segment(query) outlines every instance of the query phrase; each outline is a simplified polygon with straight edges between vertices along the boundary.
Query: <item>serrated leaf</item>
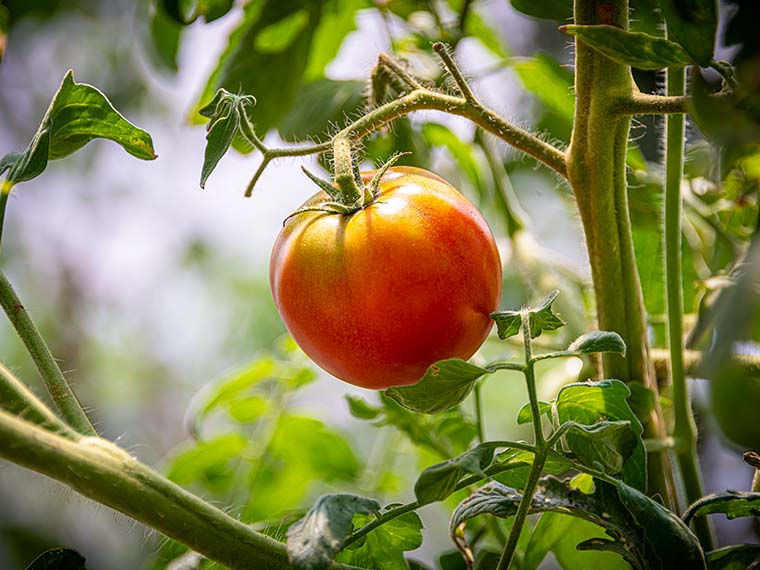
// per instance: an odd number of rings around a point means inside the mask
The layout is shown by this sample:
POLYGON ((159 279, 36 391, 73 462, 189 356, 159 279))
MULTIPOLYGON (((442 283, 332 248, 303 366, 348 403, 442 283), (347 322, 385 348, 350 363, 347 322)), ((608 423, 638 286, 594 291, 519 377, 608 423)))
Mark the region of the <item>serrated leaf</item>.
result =
MULTIPOLYGON (((497 455, 493 467, 489 468, 489 472, 493 471, 492 479, 508 486, 520 489, 525 486, 534 457, 532 453, 522 450, 510 449, 497 455)), ((548 474, 559 475, 571 470, 573 466, 564 456, 553 450, 549 450, 544 466, 543 472, 548 474)))
POLYGON ((443 500, 452 494, 460 480, 467 474, 472 474, 485 476, 484 469, 491 464, 494 454, 494 444, 483 443, 456 457, 426 468, 420 475, 415 484, 414 490, 418 503, 422 505, 443 500))
POLYGON ((570 428, 566 436, 568 447, 579 458, 581 462, 590 467, 601 467, 607 473, 615 475, 622 471, 624 463, 631 455, 637 446, 640 440, 630 426, 630 421, 607 421, 599 422, 591 426, 577 426, 570 428))
POLYGON ((0 159, 0 170, 7 169, 7 183, 11 186, 34 178, 43 172, 47 165, 48 161, 65 157, 97 138, 112 140, 121 146, 127 153, 144 160, 152 160, 156 158, 150 135, 129 122, 113 107, 104 94, 94 87, 86 84, 79 84, 74 81, 73 72, 69 69, 53 98, 35 135, 23 153, 11 153, 0 159))
MULTIPOLYGON (((532 417, 533 419, 530 403, 527 403, 522 406, 518 413, 517 422, 520 425, 526 424, 532 422, 532 417)), ((546 414, 551 421, 552 405, 545 402, 539 401, 538 404, 540 414, 542 415, 546 414)))
POLYGON ((321 570, 327 568, 341 548, 352 527, 353 516, 357 513, 371 514, 380 511, 380 505, 376 500, 350 494, 334 494, 320 497, 304 518, 289 529, 287 533, 287 544, 288 558, 297 570, 321 570))
POLYGON ((708 495, 700 499, 690 506, 684 514, 684 521, 688 524, 691 519, 698 516, 703 516, 711 514, 725 514, 728 519, 751 516, 760 516, 760 493, 746 492, 728 490, 708 495))
MULTIPOLYGON (((562 388, 556 398, 557 417, 561 424, 571 420, 590 427, 600 421, 628 421, 630 430, 636 439, 636 445, 631 454, 624 463, 622 473, 623 481, 643 491, 646 487, 646 452, 641 436, 643 429, 641 423, 633 412, 627 401, 630 391, 624 383, 617 380, 604 380, 599 382, 587 382, 570 384, 562 388)), ((583 441, 578 441, 579 435, 574 432, 566 435, 566 442, 573 448, 579 445, 583 446, 583 441)))
MULTIPOLYGON (((560 512, 590 521, 604 528, 613 541, 584 541, 582 548, 617 552, 635 568, 677 568, 687 570, 704 570, 706 566, 703 553, 695 536, 677 516, 639 491, 622 483, 616 486, 596 479, 594 492, 589 494, 572 488, 569 483, 550 476, 540 480, 531 505, 531 512, 560 512)), ((461 550, 469 548, 464 538, 464 525, 472 518, 485 514, 507 518, 514 515, 523 496, 518 491, 494 481, 483 487, 461 502, 452 515, 450 525, 451 536, 461 550)))
POLYGON ((753 567, 754 564, 760 561, 760 545, 754 544, 739 544, 718 549, 707 553, 707 561, 709 570, 746 570, 753 567))
POLYGON ((625 356, 626 352, 626 347, 625 343, 618 333, 606 331, 595 330, 582 335, 570 344, 567 350, 570 352, 574 352, 582 354, 599 353, 616 353, 625 356))
POLYGON ((424 377, 415 385, 388 388, 384 393, 403 407, 416 412, 426 414, 433 414, 443 412, 454 407, 463 401, 471 392, 477 380, 489 371, 460 359, 449 359, 437 362, 429 367, 424 377))
POLYGON ((86 566, 85 558, 77 552, 73 550, 62 548, 54 548, 39 555, 25 570, 85 570, 86 566))
POLYGON ((382 409, 376 406, 373 406, 363 399, 357 396, 347 395, 345 397, 349 406, 349 410, 352 416, 359 419, 368 420, 373 420, 379 417, 382 413, 382 409))
POLYGON ((490 314, 490 318, 496 321, 498 337, 503 340, 511 337, 519 333, 521 326, 521 315, 519 311, 505 310, 507 311, 498 311, 490 314))
MULTIPOLYGON (((417 512, 409 512, 386 523, 368 533, 359 547, 354 549, 354 545, 340 553, 337 560, 341 562, 364 568, 370 568, 384 570, 408 570, 409 566, 404 556, 405 551, 416 550, 422 543, 422 522, 417 512)), ((371 521, 370 516, 358 515, 354 518, 355 526, 359 527, 371 521)), ((392 508, 397 505, 388 505, 380 514, 392 508)))
POLYGON ((676 40, 683 48, 700 66, 708 67, 712 60, 715 49, 715 45, 718 20, 717 0, 660 0, 660 7, 666 22, 668 35, 676 40))
MULTIPOLYGON (((552 310, 552 304, 560 293, 556 289, 545 298, 535 307, 527 307, 523 309, 529 313, 530 338, 536 338, 546 331, 552 331, 566 325, 552 310)), ((505 310, 491 313, 490 317, 497 323, 497 333, 500 339, 505 339, 517 334, 521 327, 522 311, 505 310)))
POLYGON ((609 25, 569 25, 561 27, 561 30, 580 39, 589 46, 617 62, 644 70, 657 70, 669 67, 683 67, 692 63, 692 59, 686 51, 679 45, 666 39, 653 36, 640 32, 631 32, 609 25))

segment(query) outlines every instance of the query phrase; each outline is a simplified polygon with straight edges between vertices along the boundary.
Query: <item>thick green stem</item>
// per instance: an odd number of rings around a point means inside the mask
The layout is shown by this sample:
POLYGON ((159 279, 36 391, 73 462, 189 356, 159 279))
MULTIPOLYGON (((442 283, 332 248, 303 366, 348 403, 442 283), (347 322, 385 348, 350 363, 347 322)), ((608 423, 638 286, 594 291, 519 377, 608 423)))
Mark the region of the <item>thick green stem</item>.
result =
MULTIPOLYGON (((611 354, 603 356, 605 376, 626 381, 639 381, 654 392, 657 404, 657 387, 648 350, 645 315, 641 287, 635 260, 627 194, 626 163, 630 117, 615 113, 613 103, 633 96, 635 88, 629 67, 607 58, 577 38, 575 74, 576 107, 573 131, 567 156, 568 178, 575 194, 583 223, 594 285, 599 329, 617 331, 624 339, 628 349, 626 358, 611 354)), ((628 29, 628 4, 626 0, 575 0, 574 20, 576 24, 609 24, 624 29, 628 29)), ((672 471, 667 453, 655 454, 649 470, 649 493, 658 493, 667 500, 672 494, 672 471)), ((658 403, 651 416, 643 419, 646 437, 661 438, 667 436, 658 403)))
MULTIPOLYGON (((668 322, 667 326, 670 357, 670 373, 672 386, 674 421, 673 437, 678 442, 676 453, 685 491, 687 504, 692 504, 704 495, 703 491, 697 449, 697 428, 693 417, 684 363, 682 268, 681 259, 682 227, 682 206, 681 189, 684 135, 684 115, 676 114, 668 117, 666 124, 665 220, 665 254, 664 258, 668 322)), ((667 71, 667 92, 669 96, 683 96, 686 71, 682 68, 674 68, 667 71)), ((708 518, 702 517, 694 520, 694 528, 704 549, 708 551, 713 549, 714 544, 708 518)))
MULTIPOLYGON (((83 495, 123 513, 186 545, 205 557, 234 569, 265 568, 269 570, 291 570, 284 545, 256 532, 250 527, 184 490, 136 460, 108 441, 95 437, 84 437, 78 443, 59 436, 22 420, 4 411, 0 411, 0 457, 48 476, 69 486, 83 495)), ((345 565, 333 564, 332 569, 348 569, 345 565)))
POLYGON ((26 347, 41 376, 52 399, 68 424, 77 431, 85 435, 98 435, 42 337, 4 274, 0 271, 0 303, 18 335, 26 347))

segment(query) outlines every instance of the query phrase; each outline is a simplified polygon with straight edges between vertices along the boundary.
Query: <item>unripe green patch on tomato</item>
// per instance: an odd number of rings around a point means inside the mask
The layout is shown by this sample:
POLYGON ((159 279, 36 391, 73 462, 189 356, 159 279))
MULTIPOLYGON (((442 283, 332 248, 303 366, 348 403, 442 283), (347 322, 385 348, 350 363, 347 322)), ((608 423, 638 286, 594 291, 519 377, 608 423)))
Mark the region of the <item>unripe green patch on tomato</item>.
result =
MULTIPOLYGON (((270 279, 275 303, 290 333, 302 349, 322 368, 339 378, 357 386, 379 389, 418 382, 432 363, 447 358, 469 358, 482 345, 493 323, 488 315, 498 308, 501 292, 501 264, 494 239, 479 211, 453 187, 435 175, 414 167, 392 167, 383 178, 375 201, 352 214, 306 211, 289 218, 274 245, 270 265, 270 279)), ((321 191, 303 205, 310 208, 329 197, 321 191)), ((369 172, 362 175, 367 180, 375 173, 369 172)))

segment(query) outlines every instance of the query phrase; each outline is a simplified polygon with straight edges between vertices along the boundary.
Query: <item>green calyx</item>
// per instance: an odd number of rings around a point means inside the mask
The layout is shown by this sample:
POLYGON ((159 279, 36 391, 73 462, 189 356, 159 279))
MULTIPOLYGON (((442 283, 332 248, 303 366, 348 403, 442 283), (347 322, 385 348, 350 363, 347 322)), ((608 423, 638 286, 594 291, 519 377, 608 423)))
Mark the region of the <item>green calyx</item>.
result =
POLYGON ((359 191, 357 198, 347 198, 347 194, 335 184, 321 179, 302 166, 303 171, 309 179, 328 194, 329 200, 310 206, 302 208, 294 212, 285 219, 284 223, 291 218, 300 214, 314 211, 332 214, 350 215, 365 208, 376 200, 380 192, 380 184, 385 174, 401 157, 410 153, 396 153, 379 168, 368 183, 364 183, 356 163, 352 164, 353 179, 359 191))

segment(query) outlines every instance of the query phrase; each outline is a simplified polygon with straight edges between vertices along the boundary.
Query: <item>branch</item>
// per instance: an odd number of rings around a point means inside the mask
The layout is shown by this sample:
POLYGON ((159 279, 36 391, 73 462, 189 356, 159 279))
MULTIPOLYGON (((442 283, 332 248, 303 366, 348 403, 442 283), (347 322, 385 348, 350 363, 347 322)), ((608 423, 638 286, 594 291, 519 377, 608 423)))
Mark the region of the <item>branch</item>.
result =
MULTIPOLYGON (((284 545, 255 531, 250 527, 186 491, 135 459, 107 440, 95 437, 86 437, 77 442, 66 439, 0 410, 0 457, 58 480, 87 497, 127 515, 186 545, 203 556, 233 569, 265 568, 269 570, 292 570, 284 545)), ((353 567, 335 563, 330 566, 330 570, 348 570, 353 567)))
POLYGON ((98 435, 45 342, 4 274, 0 271, 0 304, 5 312, 20 338, 26 347, 40 374, 53 401, 60 411, 67 423, 77 431, 85 435, 98 435))
MULTIPOLYGON (((691 96, 685 95, 679 95, 663 96, 639 93, 635 93, 629 97, 621 97, 612 101, 610 105, 610 113, 620 116, 631 115, 662 114, 684 114, 689 112, 689 107, 691 100, 691 96)), ((710 99, 720 100, 728 97, 728 93, 720 92, 706 96, 710 99)))
MULTIPOLYGON (((463 117, 506 142, 518 150, 534 158, 547 166, 563 177, 568 177, 564 152, 527 131, 507 121, 475 99, 450 56, 441 48, 438 52, 447 68, 466 97, 458 97, 436 92, 421 85, 386 54, 380 54, 379 65, 398 76, 401 81, 410 86, 412 90, 399 98, 379 106, 342 129, 332 140, 355 142, 394 120, 419 110, 435 110, 463 117)), ((333 141, 294 149, 268 149, 259 141, 251 140, 249 134, 244 133, 263 154, 263 160, 246 190, 246 197, 250 195, 261 174, 272 159, 287 156, 302 156, 326 152, 332 148, 333 141)))
POLYGON ((0 362, 0 408, 14 415, 75 441, 79 440, 81 436, 62 421, 0 362))
MULTIPOLYGON (((731 364, 741 368, 744 373, 751 376, 760 376, 760 356, 754 355, 734 354, 731 359, 731 364)), ((652 357, 655 367, 656 375, 658 379, 667 379, 669 368, 669 355, 667 350, 661 349, 652 349, 652 357)), ((703 355, 702 351, 694 350, 684 350, 684 371, 687 376, 692 376, 698 372, 703 355)))

